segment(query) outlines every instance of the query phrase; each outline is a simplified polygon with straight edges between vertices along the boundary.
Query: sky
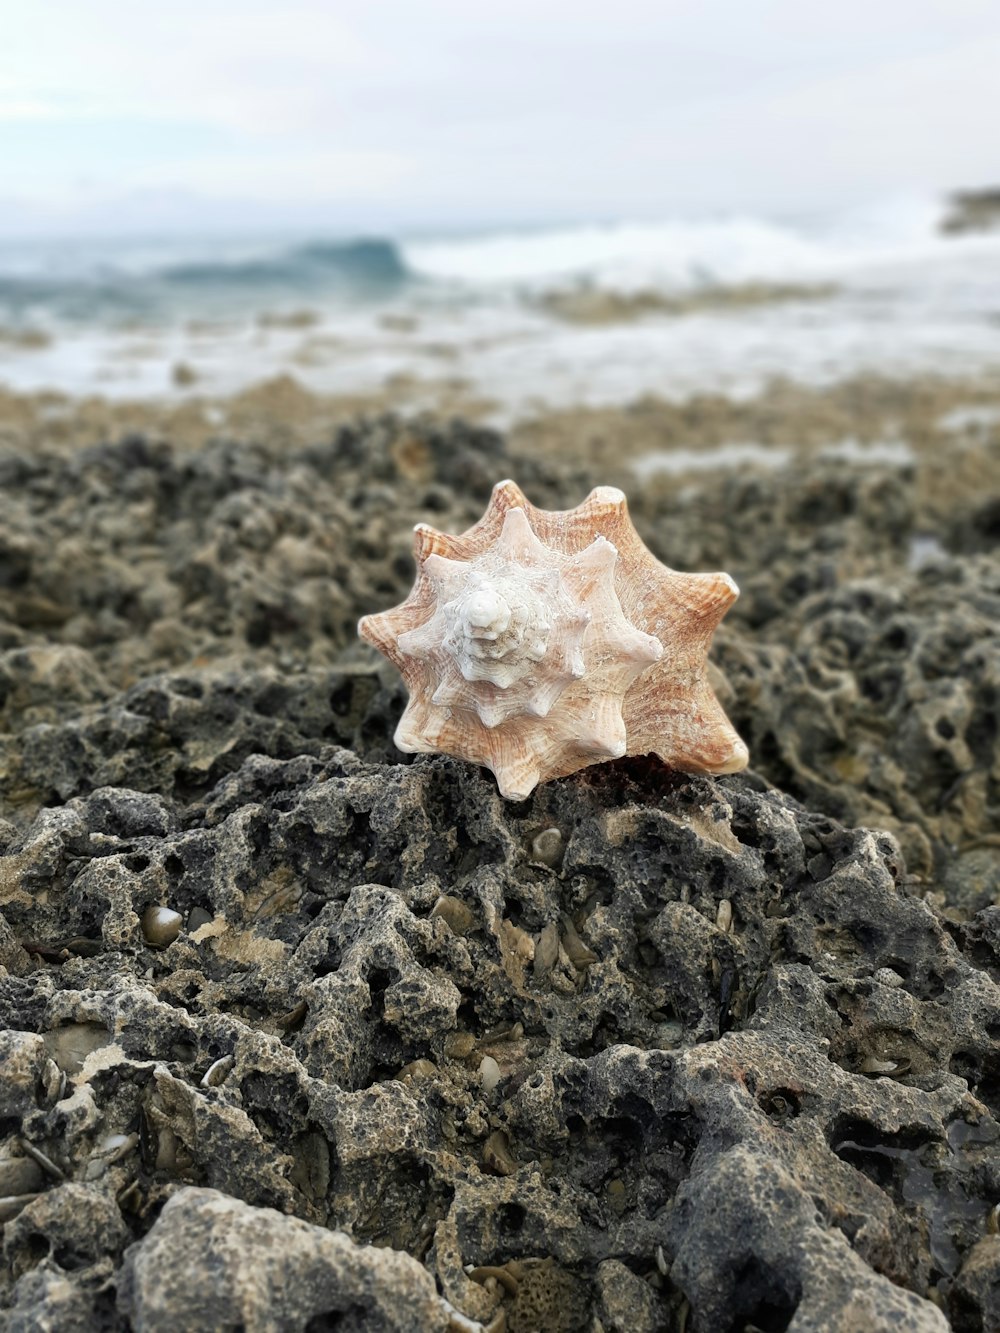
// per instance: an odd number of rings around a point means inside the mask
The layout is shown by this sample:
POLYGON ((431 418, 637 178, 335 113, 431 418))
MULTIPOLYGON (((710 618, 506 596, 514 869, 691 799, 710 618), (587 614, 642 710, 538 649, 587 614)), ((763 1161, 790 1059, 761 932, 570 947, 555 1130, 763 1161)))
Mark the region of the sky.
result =
POLYGON ((0 234, 322 226, 334 231, 432 228, 663 216, 725 210, 819 210, 881 196, 1000 184, 1000 7, 995 0, 494 0, 172 0, 169 5, 102 0, 0 0, 0 234))

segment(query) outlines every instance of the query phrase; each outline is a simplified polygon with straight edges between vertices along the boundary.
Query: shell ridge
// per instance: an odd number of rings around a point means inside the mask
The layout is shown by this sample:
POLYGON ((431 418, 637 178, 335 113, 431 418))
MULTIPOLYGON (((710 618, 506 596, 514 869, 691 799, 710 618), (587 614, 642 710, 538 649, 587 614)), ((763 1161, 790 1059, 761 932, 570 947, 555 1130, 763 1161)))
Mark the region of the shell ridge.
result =
POLYGON ((713 631, 739 592, 728 574, 680 574, 657 561, 632 525, 625 496, 614 487, 596 487, 575 510, 535 510, 514 482, 497 482, 483 517, 458 538, 418 523, 413 533, 418 576, 409 597, 393 609, 361 618, 357 632, 400 668, 411 694, 395 733, 397 747, 408 752, 443 752, 491 767, 503 796, 522 800, 538 783, 623 754, 655 754, 677 769, 709 773, 734 772, 747 763, 747 750, 719 704, 707 680, 707 652, 713 631))

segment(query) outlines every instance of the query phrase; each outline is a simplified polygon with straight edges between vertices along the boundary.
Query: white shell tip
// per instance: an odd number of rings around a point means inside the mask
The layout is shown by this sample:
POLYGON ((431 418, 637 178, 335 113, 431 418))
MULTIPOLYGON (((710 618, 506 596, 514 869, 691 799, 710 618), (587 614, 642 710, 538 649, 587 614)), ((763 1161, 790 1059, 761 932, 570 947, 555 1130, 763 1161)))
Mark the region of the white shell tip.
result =
POLYGON ((718 580, 729 592, 734 600, 738 598, 740 590, 734 579, 728 573, 720 573, 716 575, 718 580))
POLYGON ((624 494, 615 487, 598 486, 576 510, 536 510, 510 478, 497 483, 488 516, 457 539, 421 523, 413 527, 419 574, 412 597, 386 615, 361 618, 357 632, 400 666, 412 696, 395 734, 396 747, 407 753, 442 752, 491 767, 504 798, 523 801, 540 782, 629 753, 659 752, 680 768, 723 774, 746 766, 748 752, 720 711, 705 710, 703 723, 688 725, 699 714, 709 632, 739 592, 726 573, 678 574, 655 561, 629 522, 624 494))
POLYGON ((729 756, 720 764, 712 767, 712 772, 719 775, 732 774, 740 771, 747 766, 749 759, 749 752, 747 747, 741 739, 737 738, 734 742, 729 756))
POLYGON ((610 506, 619 507, 625 504, 626 500, 625 494, 618 488, 610 486, 599 486, 594 488, 588 497, 588 501, 610 506))

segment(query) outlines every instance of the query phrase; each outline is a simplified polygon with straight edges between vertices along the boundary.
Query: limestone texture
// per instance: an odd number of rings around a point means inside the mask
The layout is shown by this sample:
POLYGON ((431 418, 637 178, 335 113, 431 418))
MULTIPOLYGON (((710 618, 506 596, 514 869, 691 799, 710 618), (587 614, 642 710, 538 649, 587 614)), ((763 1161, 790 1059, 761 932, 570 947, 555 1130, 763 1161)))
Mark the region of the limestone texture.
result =
POLYGON ((548 508, 572 504, 598 482, 583 463, 510 456, 502 438, 461 423, 359 421, 309 449, 211 442, 193 451, 138 437, 71 453, 0 454, 0 1323, 12 1330, 467 1330, 714 1333, 996 1330, 1000 1183, 1000 619, 1000 554, 979 495, 936 525, 908 470, 837 465, 707 479, 681 496, 657 485, 629 496, 642 538, 672 568, 731 568, 744 593, 716 642, 713 687, 752 751, 749 772, 715 780, 673 774, 654 758, 628 758, 540 786, 523 802, 503 801, 489 772, 440 756, 404 756, 391 744, 405 692, 353 634, 358 616, 397 602, 411 582, 410 527, 420 520, 454 531, 474 521, 497 477, 512 474, 548 508), (150 941, 150 907, 181 914, 177 938, 150 941))

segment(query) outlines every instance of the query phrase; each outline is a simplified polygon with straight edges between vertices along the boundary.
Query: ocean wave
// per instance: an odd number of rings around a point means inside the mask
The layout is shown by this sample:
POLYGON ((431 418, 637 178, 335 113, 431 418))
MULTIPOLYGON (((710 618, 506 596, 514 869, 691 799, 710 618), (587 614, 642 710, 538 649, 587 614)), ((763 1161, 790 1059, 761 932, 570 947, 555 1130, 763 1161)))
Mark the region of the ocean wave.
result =
POLYGON ((394 294, 412 278, 396 244, 389 239, 368 238, 341 242, 313 242, 262 249, 255 253, 196 255, 172 263, 160 253, 157 262, 143 265, 126 249, 118 262, 110 262, 103 247, 89 254, 83 248, 75 265, 53 262, 53 257, 42 249, 29 264, 21 252, 3 273, 3 255, 0 259, 0 319, 16 323, 29 316, 71 321, 198 314, 213 306, 255 311, 263 303, 288 300, 372 299, 394 294))
POLYGON ((179 327, 202 319, 254 319, 308 308, 317 322, 348 317, 394 299, 408 318, 449 329, 458 315, 476 320, 485 332, 543 314, 585 325, 695 315, 740 316, 779 302, 789 306, 839 296, 858 303, 852 318, 869 323, 886 303, 907 311, 904 322, 924 321, 941 311, 982 321, 995 310, 1000 281, 1000 235, 944 234, 945 200, 899 199, 815 217, 783 218, 743 215, 579 224, 527 230, 495 229, 462 236, 319 238, 202 237, 83 240, 0 246, 0 325, 57 334, 62 323, 110 326, 133 321, 179 327))
POLYGON ((835 283, 877 268, 910 264, 958 253, 1000 252, 1000 235, 955 237, 941 232, 946 202, 932 198, 892 200, 819 218, 784 220, 742 215, 645 223, 621 222, 527 231, 510 231, 408 244, 402 249, 405 262, 417 276, 479 288, 517 287, 535 294, 581 286, 625 293, 654 290, 681 294, 712 287, 738 287, 756 283, 835 283))
POLYGON ((162 270, 158 279, 169 286, 190 286, 245 289, 278 286, 293 290, 299 288, 308 289, 317 281, 369 290, 373 288, 394 290, 411 276, 397 247, 392 241, 383 239, 362 239, 348 243, 315 242, 297 246, 275 254, 248 260, 178 264, 162 270))

